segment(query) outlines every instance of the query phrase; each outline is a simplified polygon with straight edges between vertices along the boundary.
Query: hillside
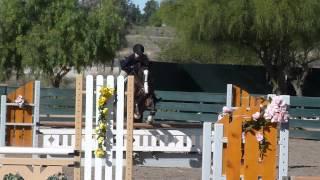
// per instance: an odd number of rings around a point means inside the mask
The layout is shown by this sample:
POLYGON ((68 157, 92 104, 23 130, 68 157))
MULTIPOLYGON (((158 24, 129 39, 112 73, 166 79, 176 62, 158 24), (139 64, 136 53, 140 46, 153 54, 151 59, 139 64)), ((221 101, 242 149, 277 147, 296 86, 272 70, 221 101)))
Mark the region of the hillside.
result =
POLYGON ((157 58, 161 50, 161 48, 166 47, 173 39, 175 35, 173 29, 168 27, 154 27, 146 26, 148 27, 139 26, 135 26, 130 30, 128 35, 126 35, 127 45, 119 51, 117 57, 121 59, 122 58, 132 53, 132 49, 133 45, 139 43, 145 46, 145 52, 153 61, 157 61, 157 58))

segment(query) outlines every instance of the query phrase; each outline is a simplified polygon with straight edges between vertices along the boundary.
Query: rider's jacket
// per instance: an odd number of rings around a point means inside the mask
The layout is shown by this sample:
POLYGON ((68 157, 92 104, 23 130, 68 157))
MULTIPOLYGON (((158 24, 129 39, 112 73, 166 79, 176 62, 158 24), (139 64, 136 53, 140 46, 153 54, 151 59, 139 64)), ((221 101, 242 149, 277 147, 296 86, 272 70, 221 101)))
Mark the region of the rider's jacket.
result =
POLYGON ((127 74, 131 74, 133 71, 137 72, 139 68, 148 69, 150 65, 150 63, 148 57, 145 55, 144 54, 136 58, 134 54, 131 54, 131 55, 127 57, 123 60, 120 61, 120 65, 122 70, 124 70, 127 74))

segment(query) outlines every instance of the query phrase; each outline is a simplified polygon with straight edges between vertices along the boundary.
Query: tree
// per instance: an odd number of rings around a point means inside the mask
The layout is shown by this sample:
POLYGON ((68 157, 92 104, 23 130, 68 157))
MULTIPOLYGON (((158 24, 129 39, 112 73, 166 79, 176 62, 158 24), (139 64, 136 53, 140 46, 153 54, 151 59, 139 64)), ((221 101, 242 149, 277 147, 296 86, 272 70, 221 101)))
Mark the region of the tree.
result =
POLYGON ((216 46, 220 44, 229 44, 236 48, 246 48, 253 52, 264 66, 268 74, 270 82, 273 87, 273 92, 279 94, 288 94, 290 86, 294 88, 296 95, 302 95, 305 81, 310 69, 310 63, 320 59, 319 49, 320 47, 320 13, 318 10, 320 7, 320 1, 316 0, 303 1, 301 0, 239 0, 219 1, 199 0, 195 1, 189 0, 167 0, 162 5, 161 9, 164 20, 168 23, 176 27, 179 32, 186 38, 191 40, 209 42, 216 46))
POLYGON ((128 3, 128 8, 126 18, 127 16, 127 22, 131 25, 136 25, 141 24, 142 20, 142 15, 140 10, 138 6, 138 5, 135 4, 131 2, 128 3))
POLYGON ((144 22, 148 23, 151 17, 156 13, 159 8, 159 3, 157 1, 153 0, 148 0, 150 1, 147 1, 143 10, 144 10, 144 12, 143 16, 144 22))
MULTIPOLYGON (((31 1, 15 0, 18 2, 23 2, 19 8, 9 9, 4 9, 0 12, 0 16, 5 20, 11 16, 8 15, 18 16, 20 12, 24 12, 23 17, 27 20, 23 21, 26 24, 23 33, 13 34, 9 42, 13 44, 12 48, 16 50, 14 56, 21 58, 12 60, 13 64, 17 62, 21 62, 21 68, 29 68, 34 74, 48 77, 54 87, 59 87, 64 76, 73 69, 79 72, 89 66, 107 63, 113 59, 116 50, 120 44, 120 38, 124 23, 123 19, 120 15, 120 8, 116 1, 102 0, 99 5, 90 7, 79 4, 77 0, 46 1, 40 0, 31 1)), ((0 29, 6 29, 17 26, 18 28, 22 25, 16 23, 23 20, 11 21, 0 29)), ((12 0, 0 0, 4 4, 10 4, 12 0)), ((5 59, 11 57, 3 53, 0 56, 5 59)), ((11 47, 4 43, 0 42, 2 47, 11 47)), ((5 38, 6 34, 1 34, 1 39, 5 38)))
POLYGON ((18 48, 17 50, 16 44, 18 44, 17 37, 20 37, 26 34, 29 27, 30 26, 26 17, 26 12, 23 10, 25 6, 24 2, 20 0, 12 0, 8 1, 0 0, 0 71, 1 79, 9 78, 12 72, 15 71, 17 78, 23 74, 22 60, 22 56, 18 52, 18 48))

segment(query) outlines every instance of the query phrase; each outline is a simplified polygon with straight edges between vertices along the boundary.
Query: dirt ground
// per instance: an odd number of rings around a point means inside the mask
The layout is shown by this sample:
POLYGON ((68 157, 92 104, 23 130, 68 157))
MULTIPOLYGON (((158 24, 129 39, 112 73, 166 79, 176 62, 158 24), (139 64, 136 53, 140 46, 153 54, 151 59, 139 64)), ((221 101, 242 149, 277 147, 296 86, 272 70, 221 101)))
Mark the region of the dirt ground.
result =
MULTIPOLYGON (((290 139, 289 144, 289 176, 320 176, 320 141, 316 141, 295 139, 290 139)), ((150 167, 134 166, 133 172, 134 180, 201 180, 201 168, 162 168, 150 167)), ((72 169, 69 169, 65 172, 68 177, 72 177, 72 169)))
MULTIPOLYGON (((320 141, 316 141, 295 139, 290 139, 289 144, 289 176, 320 176, 320 141)), ((161 168, 139 167, 135 167, 134 172, 134 176, 136 180, 201 180, 201 168, 194 168, 190 169, 186 168, 161 168)))

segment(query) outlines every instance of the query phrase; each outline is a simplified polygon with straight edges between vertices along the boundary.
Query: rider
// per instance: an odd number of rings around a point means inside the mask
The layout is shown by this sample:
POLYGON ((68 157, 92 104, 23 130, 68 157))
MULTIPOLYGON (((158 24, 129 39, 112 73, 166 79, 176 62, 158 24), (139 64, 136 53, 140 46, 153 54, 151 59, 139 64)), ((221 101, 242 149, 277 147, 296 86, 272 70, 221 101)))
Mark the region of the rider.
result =
MULTIPOLYGON (((138 70, 143 70, 144 88, 144 92, 147 96, 152 97, 154 102, 156 100, 151 79, 150 80, 150 75, 149 71, 150 65, 151 64, 148 58, 144 53, 144 49, 143 45, 139 44, 135 44, 133 47, 133 54, 120 61, 121 70, 120 74, 124 76, 125 77, 128 75, 138 75, 140 71, 138 70)), ((139 108, 138 104, 143 103, 142 102, 147 99, 144 99, 146 96, 139 96, 134 100, 138 103, 135 104, 135 111, 134 115, 135 119, 140 119, 141 117, 141 113, 137 113, 139 112, 139 108)), ((151 122, 152 120, 152 116, 155 114, 154 109, 151 109, 151 115, 147 117, 147 122, 151 122)))
POLYGON ((120 61, 121 71, 121 75, 123 75, 125 76, 132 73, 132 72, 137 70, 135 69, 140 67, 138 65, 139 63, 141 67, 145 69, 148 69, 150 65, 149 59, 148 58, 144 53, 144 49, 143 45, 139 44, 135 44, 133 47, 133 54, 131 54, 128 58, 127 56, 124 60, 120 61))

